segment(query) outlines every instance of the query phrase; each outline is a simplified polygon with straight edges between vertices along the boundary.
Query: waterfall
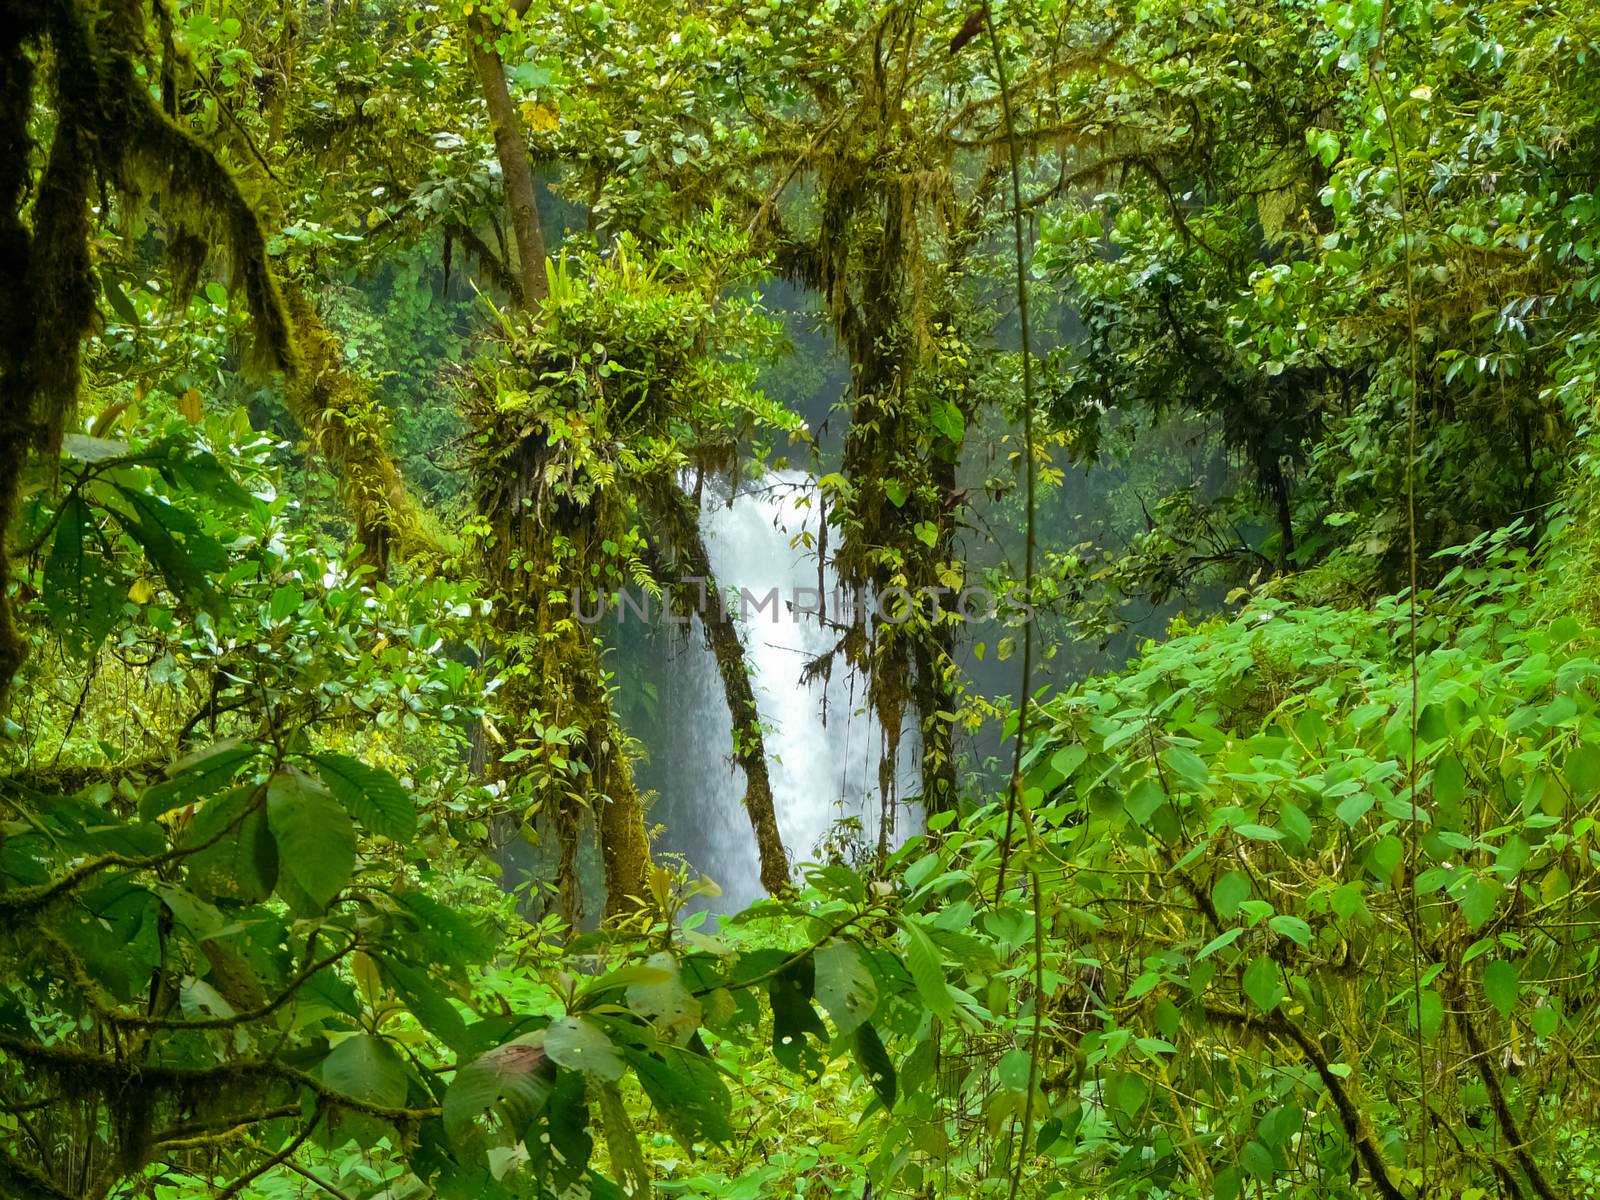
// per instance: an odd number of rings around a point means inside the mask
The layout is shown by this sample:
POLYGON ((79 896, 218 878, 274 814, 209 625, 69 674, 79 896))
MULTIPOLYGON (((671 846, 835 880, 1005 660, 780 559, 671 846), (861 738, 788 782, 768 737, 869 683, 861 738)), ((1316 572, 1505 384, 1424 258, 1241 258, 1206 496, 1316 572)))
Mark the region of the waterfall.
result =
MULTIPOLYGON (((818 491, 810 474, 791 470, 773 472, 728 500, 706 497, 702 525, 713 567, 725 591, 745 588, 759 601, 775 588, 778 602, 758 610, 752 603, 741 627, 765 734, 777 819, 792 865, 817 860, 837 834, 869 848, 877 845, 882 814, 877 779, 884 738, 876 720, 864 710, 865 681, 838 656, 830 676, 802 683, 805 664, 834 648, 840 631, 793 602, 798 589, 807 598, 820 588, 816 552, 796 539, 818 531, 818 491)), ((695 621, 686 639, 658 630, 661 657, 655 665, 634 664, 631 674, 653 681, 656 697, 653 731, 639 731, 650 753, 640 768, 640 781, 658 793, 650 818, 664 827, 657 849, 682 854, 692 867, 712 877, 724 891, 715 909, 734 912, 763 895, 753 834, 742 804, 745 779, 731 758, 730 718, 716 666, 695 621)), ((916 731, 912 720, 900 746, 897 795, 910 796, 916 792, 916 731)), ((919 817, 902 802, 892 817, 891 845, 910 833, 919 817)), ((835 619, 832 570, 825 568, 820 581, 829 620, 835 619)))

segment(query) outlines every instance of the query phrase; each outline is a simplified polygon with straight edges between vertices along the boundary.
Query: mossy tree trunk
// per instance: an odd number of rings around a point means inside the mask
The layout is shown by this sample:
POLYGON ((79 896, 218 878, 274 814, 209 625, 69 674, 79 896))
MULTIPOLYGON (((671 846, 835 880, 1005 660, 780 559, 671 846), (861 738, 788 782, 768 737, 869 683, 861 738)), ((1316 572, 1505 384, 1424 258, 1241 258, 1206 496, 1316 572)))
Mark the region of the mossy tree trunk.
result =
MULTIPOLYGON (((518 253, 517 274, 523 305, 534 312, 549 294, 545 269, 546 250, 537 205, 537 186, 516 110, 510 95, 504 65, 496 48, 494 29, 479 14, 468 20, 468 50, 486 102, 497 156, 500 165, 518 253)), ((507 12, 519 18, 528 8, 531 0, 512 0, 507 12)))

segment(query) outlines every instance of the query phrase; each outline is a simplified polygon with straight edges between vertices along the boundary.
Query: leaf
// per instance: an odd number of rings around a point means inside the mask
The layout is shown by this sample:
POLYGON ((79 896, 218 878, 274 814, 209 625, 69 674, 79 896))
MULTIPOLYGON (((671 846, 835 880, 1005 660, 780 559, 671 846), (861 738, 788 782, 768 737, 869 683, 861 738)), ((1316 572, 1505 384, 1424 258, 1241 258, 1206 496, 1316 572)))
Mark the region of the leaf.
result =
POLYGON ((1265 1012, 1271 1013, 1286 997, 1278 966, 1268 955, 1261 955, 1254 959, 1245 972, 1242 981, 1245 992, 1256 1005, 1265 1012))
POLYGON ((1487 963, 1483 969, 1481 982, 1485 996, 1504 1019, 1508 1019, 1516 1004, 1520 985, 1520 977, 1515 965, 1505 960, 1497 959, 1487 963))
POLYGON ((1282 839, 1284 835, 1281 831, 1271 827, 1256 823, 1244 823, 1235 827, 1234 831, 1239 835, 1251 840, 1275 842, 1282 839))
POLYGON ((356 861, 356 837, 348 815, 316 782, 292 767, 276 773, 268 783, 267 820, 277 845, 281 870, 277 891, 300 915, 320 915, 351 880, 356 861))
POLYGON ((233 739, 227 739, 180 759, 169 771, 168 780, 147 789, 140 800, 140 815, 142 820, 150 821, 177 807, 188 804, 223 790, 259 752, 259 747, 252 743, 241 743, 233 739))
POLYGON ((1375 799, 1370 793, 1358 792, 1347 797, 1339 803, 1335 810, 1338 818, 1353 829, 1374 805, 1375 799))
POLYGON ((997 1075, 1001 1084, 1009 1090, 1020 1093, 1026 1092, 1031 1068, 1031 1057, 1028 1052, 1019 1048, 1014 1048, 1001 1057, 997 1067, 997 1075))
MULTIPOLYGON (((150 562, 154 564, 173 593, 191 605, 213 607, 219 599, 204 567, 189 553, 187 547, 172 536, 163 522, 162 508, 171 509, 170 505, 157 506, 147 497, 121 489, 124 493, 141 498, 132 512, 116 509, 109 509, 123 529, 141 548, 150 562), (145 507, 156 508, 155 512, 146 514, 145 507)), ((222 547, 213 541, 212 545, 220 552, 222 547)))
POLYGON ((824 1058, 811 1044, 811 1037, 824 1044, 828 1039, 828 1030, 811 1003, 814 990, 814 968, 811 955, 786 965, 768 983, 768 992, 772 1013, 772 1049, 775 1057, 791 1071, 818 1076, 826 1064, 824 1058))
POLYGON ((1285 802, 1279 809, 1278 819, 1288 836, 1302 847, 1308 845, 1313 835, 1312 823, 1303 810, 1292 803, 1285 802))
POLYGON ((1267 924, 1279 934, 1292 940, 1303 947, 1309 944, 1311 933, 1310 925, 1301 918, 1286 914, 1273 916, 1267 924))
POLYGON ((659 975, 658 979, 638 981, 627 989, 627 1001, 630 1011, 654 1025, 658 1033, 678 1045, 686 1044, 700 1026, 703 1014, 700 1002, 689 991, 682 981, 678 961, 668 952, 658 952, 650 957, 645 965, 659 975))
POLYGON ((1244 931, 1242 927, 1234 927, 1223 932, 1212 939, 1197 953, 1195 961, 1199 962, 1229 945, 1240 937, 1244 931))
POLYGON ((410 795, 389 772, 368 765, 353 757, 337 754, 312 755, 318 776, 331 794, 367 829, 398 841, 405 841, 414 836, 417 828, 416 807, 410 795))
POLYGON ((1087 759, 1088 755, 1087 749, 1081 744, 1073 743, 1055 751, 1050 760, 1051 767, 1064 779, 1069 779, 1087 759))
POLYGON ((853 1044, 856 1060, 864 1076, 872 1087, 886 1110, 892 1111, 896 1100, 897 1084, 895 1068, 874 1026, 868 1020, 857 1027, 853 1035, 853 1044))
POLYGON ((406 1069, 402 1061, 385 1039, 363 1032, 341 1041, 323 1062, 321 1070, 323 1080, 332 1089, 367 1104, 398 1108, 405 1104, 409 1086, 406 1069))
POLYGON ((103 294, 113 311, 121 321, 130 326, 137 327, 141 324, 137 310, 129 298, 117 282, 111 279, 105 272, 100 272, 100 281, 103 294))
POLYGON ((849 1034, 873 1015, 878 1003, 878 994, 875 980, 855 944, 834 937, 815 951, 816 998, 827 1012, 841 1035, 849 1034))
POLYGON ((954 1012, 954 999, 945 980, 942 959, 931 941, 918 925, 908 921, 904 926, 907 942, 907 965, 919 994, 931 1012, 942 1018, 947 1018, 954 1012))
POLYGON ((108 564, 90 549, 94 527, 88 506, 75 493, 61 509, 45 570, 42 596, 51 627, 66 648, 80 659, 96 649, 121 615, 123 585, 113 578, 108 564))
POLYGON ((1167 767, 1174 771, 1192 790, 1202 790, 1210 783, 1210 773, 1207 764, 1201 757, 1185 747, 1173 746, 1162 752, 1162 758, 1167 767))
POLYGON ((1568 754, 1564 767, 1564 775, 1573 793, 1581 799, 1595 795, 1600 789, 1600 747, 1589 743, 1581 743, 1568 754))
POLYGON ((68 434, 62 438, 62 452, 72 460, 88 464, 100 463, 126 456, 131 452, 128 442, 79 434, 68 434))
POLYGON ((544 1106, 523 1134, 523 1140, 534 1166, 540 1173, 550 1175, 559 1192, 584 1175, 593 1150, 593 1139, 588 1130, 589 1117, 586 1101, 588 1090, 587 1079, 581 1072, 559 1071, 544 1106))
POLYGON ((420 1024, 453 1049, 461 1052, 468 1040, 465 1021, 448 997, 428 975, 425 969, 389 958, 380 958, 379 963, 382 975, 420 1024))
MULTIPOLYGON (((228 553, 221 542, 203 529, 198 519, 185 508, 147 492, 116 484, 116 490, 129 505, 136 517, 136 524, 143 533, 155 530, 163 531, 165 536, 159 540, 164 544, 181 545, 186 565, 178 574, 188 576, 188 567, 208 572, 225 570, 230 564, 228 553)), ((135 533, 136 539, 145 542, 145 537, 135 533)), ((151 548, 146 544, 147 554, 151 548)))
POLYGON ((1251 886, 1248 876, 1239 871, 1231 871, 1217 880, 1212 889, 1212 900, 1219 916, 1225 919, 1231 919, 1237 915, 1241 904, 1250 896, 1251 886))
POLYGON ((1530 1025, 1537 1036, 1547 1038, 1554 1034, 1560 1025, 1561 1015, 1556 1001, 1548 1000, 1535 1009, 1530 1019, 1530 1025))
POLYGON ((962 442, 965 432, 965 419, 959 407, 951 401, 942 397, 935 397, 929 404, 929 423, 949 441, 958 445, 962 442))
POLYGON ((1482 927, 1494 912, 1504 891, 1498 881, 1475 874, 1469 874, 1458 898, 1458 904, 1470 928, 1475 931, 1482 927))
POLYGON ((552 1022, 545 1032, 544 1050, 549 1057, 561 1066, 586 1073, 602 1081, 613 1082, 620 1079, 625 1069, 624 1057, 603 1031, 588 1018, 569 1016, 552 1022))
POLYGON ((442 1111, 447 1138, 459 1149, 468 1151, 482 1145, 477 1120, 498 1106, 502 1106, 508 1127, 517 1132, 522 1132, 546 1104, 555 1085, 556 1069, 544 1050, 545 1031, 537 1031, 492 1049, 457 1070, 443 1098, 442 1111))
POLYGON ((261 793, 258 787, 243 787, 209 800, 202 806, 183 840, 183 848, 196 851, 185 858, 188 887, 201 897, 212 902, 257 903, 272 895, 279 873, 278 851, 261 804, 261 793))
POLYGON ((403 911, 401 919, 409 928, 409 934, 434 961, 460 967, 486 962, 496 949, 496 938, 467 916, 423 892, 408 889, 393 896, 403 911))
POLYGON ((1121 1072, 1111 1078, 1106 1088, 1107 1106, 1130 1122, 1142 1111, 1149 1094, 1148 1086, 1142 1076, 1134 1072, 1121 1072))
POLYGON ((1378 878, 1385 881, 1390 880, 1404 856, 1405 848, 1400 839, 1392 833, 1382 838, 1371 850, 1368 860, 1368 869, 1378 878))
POLYGON ((666 1119, 673 1136, 691 1154, 696 1141, 726 1143, 732 1139, 733 1131, 729 1118, 731 1100, 717 1067, 707 1059, 691 1051, 673 1047, 666 1048, 660 1057, 629 1046, 625 1053, 647 1095, 666 1119))
POLYGON ((1420 1031, 1425 1040, 1432 1041, 1443 1023, 1444 1012, 1442 999, 1434 988, 1429 987, 1423 989, 1417 1009, 1417 1017, 1420 1031))

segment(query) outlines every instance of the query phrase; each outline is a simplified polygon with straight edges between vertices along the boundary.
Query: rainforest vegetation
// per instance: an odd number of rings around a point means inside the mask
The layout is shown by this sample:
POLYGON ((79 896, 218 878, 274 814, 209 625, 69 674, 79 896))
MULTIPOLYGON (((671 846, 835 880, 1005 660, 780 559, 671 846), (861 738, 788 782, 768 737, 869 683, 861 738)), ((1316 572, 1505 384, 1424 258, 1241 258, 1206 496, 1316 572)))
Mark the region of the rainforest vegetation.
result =
POLYGON ((1571 0, 0 0, 0 1196, 7 1200, 579 1200, 586 1197, 1554 1200, 1600 1191, 1600 5, 1571 0))

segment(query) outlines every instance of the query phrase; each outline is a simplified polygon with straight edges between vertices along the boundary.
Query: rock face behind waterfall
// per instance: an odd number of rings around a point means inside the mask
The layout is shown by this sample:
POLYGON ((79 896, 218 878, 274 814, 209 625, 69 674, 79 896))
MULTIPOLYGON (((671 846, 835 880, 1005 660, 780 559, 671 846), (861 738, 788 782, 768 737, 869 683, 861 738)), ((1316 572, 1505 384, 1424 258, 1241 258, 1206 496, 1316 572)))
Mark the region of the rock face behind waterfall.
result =
MULTIPOLYGON (((805 665, 832 648, 837 635, 818 615, 804 611, 820 586, 815 552, 794 541, 808 528, 816 534, 815 482, 804 472, 783 470, 743 489, 733 501, 707 496, 703 524, 713 567, 739 612, 739 588, 751 594, 742 629, 766 737, 778 822, 792 863, 801 864, 877 846, 882 810, 877 782, 883 738, 875 720, 862 710, 864 683, 839 660, 830 676, 802 682, 805 665)), ((733 912, 763 895, 755 843, 741 806, 744 782, 732 759, 729 715, 715 664, 698 627, 663 626, 654 607, 646 627, 632 611, 623 615, 619 643, 627 648, 616 663, 629 725, 652 751, 639 770, 640 785, 657 792, 649 819, 665 827, 656 849, 682 855, 694 869, 712 877, 724 891, 715 907, 733 912)), ((901 737, 899 795, 913 794, 918 749, 914 727, 901 737)), ((906 803, 896 803, 891 843, 900 841, 920 820, 906 803)), ((834 605, 832 572, 820 578, 826 606, 834 605)))

